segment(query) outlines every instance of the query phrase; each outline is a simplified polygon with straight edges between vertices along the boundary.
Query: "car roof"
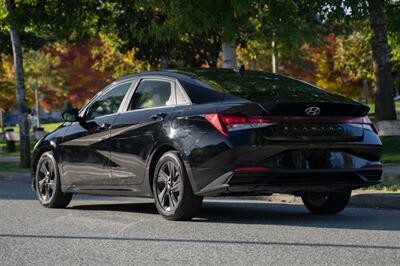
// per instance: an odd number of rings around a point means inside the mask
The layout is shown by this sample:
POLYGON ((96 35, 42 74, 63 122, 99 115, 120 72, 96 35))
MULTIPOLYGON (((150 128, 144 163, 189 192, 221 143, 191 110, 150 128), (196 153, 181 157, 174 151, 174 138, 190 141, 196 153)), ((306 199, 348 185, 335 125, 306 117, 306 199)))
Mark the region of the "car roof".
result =
POLYGON ((116 81, 122 81, 126 79, 137 77, 154 76, 154 75, 158 76, 173 77, 171 78, 182 79, 190 78, 194 76, 195 76, 195 74, 191 72, 187 72, 175 70, 158 70, 154 71, 150 71, 140 72, 123 76, 117 79, 116 81))
MULTIPOLYGON (((116 82, 122 81, 126 79, 137 77, 154 76, 163 76, 168 77, 175 78, 179 80, 185 80, 189 82, 194 76, 210 73, 231 73, 237 69, 225 68, 188 68, 186 69, 170 69, 150 71, 140 72, 123 76, 117 79, 116 82)), ((246 70, 246 72, 261 73, 266 74, 277 77, 284 77, 284 76, 267 72, 246 70)))
MULTIPOLYGON (((122 76, 114 82, 119 82, 128 79, 137 77, 156 76, 167 77, 176 79, 180 82, 184 82, 188 84, 199 85, 194 78, 197 76, 206 76, 218 74, 232 74, 232 72, 236 72, 240 76, 239 69, 235 68, 186 68, 182 69, 170 69, 150 71, 140 72, 128 75, 122 76)), ((259 74, 266 77, 277 80, 288 80, 288 79, 319 89, 321 89, 313 85, 298 79, 284 75, 269 72, 261 71, 249 70, 245 70, 244 74, 246 73, 259 74)))

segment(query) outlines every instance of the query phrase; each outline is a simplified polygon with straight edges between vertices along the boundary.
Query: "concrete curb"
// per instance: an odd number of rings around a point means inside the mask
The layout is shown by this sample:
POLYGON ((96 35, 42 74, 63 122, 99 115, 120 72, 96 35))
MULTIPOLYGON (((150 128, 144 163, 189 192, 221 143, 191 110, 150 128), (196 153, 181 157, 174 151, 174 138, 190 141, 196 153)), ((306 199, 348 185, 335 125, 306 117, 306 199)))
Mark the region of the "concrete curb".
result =
MULTIPOLYGON (((368 192, 357 190, 353 192, 352 197, 349 204, 350 206, 371 208, 396 209, 400 210, 400 193, 382 193, 368 192)), ((279 194, 275 194, 270 196, 262 196, 257 198, 263 200, 270 202, 279 203, 302 204, 302 201, 300 197, 296 197, 292 195, 279 194)))
MULTIPOLYGON (((380 193, 366 192, 361 190, 352 191, 354 192, 350 201, 350 206, 373 208, 396 209, 400 210, 400 193, 380 193)), ((270 196, 248 197, 244 197, 247 199, 254 199, 263 200, 268 202, 279 203, 302 204, 302 201, 300 197, 296 197, 292 195, 280 194, 275 194, 270 196)), ((31 180, 31 175, 27 172, 0 172, 0 180, 5 181, 17 182, 30 184, 31 180)))

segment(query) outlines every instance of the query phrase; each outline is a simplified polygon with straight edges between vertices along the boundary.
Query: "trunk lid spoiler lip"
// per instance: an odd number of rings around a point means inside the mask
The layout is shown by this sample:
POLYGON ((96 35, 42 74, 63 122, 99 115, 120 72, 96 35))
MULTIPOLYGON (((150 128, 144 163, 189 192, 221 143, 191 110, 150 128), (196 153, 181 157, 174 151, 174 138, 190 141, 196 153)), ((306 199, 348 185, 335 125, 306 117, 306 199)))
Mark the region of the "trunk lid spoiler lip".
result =
POLYGON ((340 117, 362 117, 368 115, 370 108, 367 106, 358 102, 354 101, 352 103, 348 102, 340 102, 336 101, 330 102, 277 102, 263 103, 250 101, 245 99, 241 100, 226 100, 221 101, 217 109, 221 110, 225 109, 227 111, 231 110, 231 112, 239 114, 241 109, 243 111, 247 111, 250 107, 254 108, 256 105, 260 109, 259 113, 263 116, 269 116, 273 117, 277 116, 282 117, 305 117, 312 118, 323 117, 327 118, 340 117), (332 108, 336 104, 343 107, 348 108, 353 107, 351 111, 345 115, 339 114, 330 114, 314 116, 314 117, 305 115, 304 113, 299 111, 295 114, 278 114, 274 113, 274 108, 278 107, 289 106, 293 104, 293 108, 299 109, 300 105, 303 109, 314 106, 322 108, 332 108), (331 107, 326 107, 329 105, 331 107))

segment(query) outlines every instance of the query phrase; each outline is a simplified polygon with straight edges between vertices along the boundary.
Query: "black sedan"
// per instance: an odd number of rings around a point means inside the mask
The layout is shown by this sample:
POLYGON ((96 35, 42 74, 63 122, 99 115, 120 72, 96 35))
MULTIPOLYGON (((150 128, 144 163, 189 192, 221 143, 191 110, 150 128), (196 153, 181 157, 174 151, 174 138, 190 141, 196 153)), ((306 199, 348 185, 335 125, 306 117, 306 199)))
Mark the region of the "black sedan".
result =
POLYGON ((74 194, 82 193, 86 194, 153 197, 159 213, 167 219, 180 220, 193 218, 200 207, 204 196, 247 195, 269 195, 273 193, 286 193, 301 196, 305 205, 314 214, 331 214, 341 212, 348 203, 353 189, 379 183, 382 175, 382 166, 380 162, 381 142, 373 125, 367 115, 369 107, 298 80, 275 74, 237 69, 190 69, 186 71, 171 70, 140 73, 122 77, 105 88, 80 110, 72 109, 63 113, 64 124, 39 141, 34 149, 32 169, 33 185, 42 206, 53 208, 66 208, 74 194))

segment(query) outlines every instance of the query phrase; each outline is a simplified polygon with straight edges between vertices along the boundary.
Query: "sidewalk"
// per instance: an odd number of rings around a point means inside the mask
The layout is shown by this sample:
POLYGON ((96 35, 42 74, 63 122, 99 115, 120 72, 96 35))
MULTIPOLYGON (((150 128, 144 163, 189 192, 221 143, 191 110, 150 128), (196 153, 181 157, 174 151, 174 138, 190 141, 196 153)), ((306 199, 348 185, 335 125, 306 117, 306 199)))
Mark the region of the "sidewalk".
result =
POLYGON ((18 156, 5 156, 0 154, 0 162, 13 162, 18 163, 20 161, 20 157, 18 156))
POLYGON ((400 175, 400 164, 396 164, 390 163, 388 164, 384 164, 384 174, 399 175, 400 175))

